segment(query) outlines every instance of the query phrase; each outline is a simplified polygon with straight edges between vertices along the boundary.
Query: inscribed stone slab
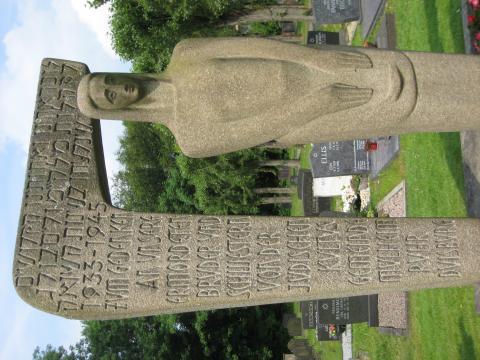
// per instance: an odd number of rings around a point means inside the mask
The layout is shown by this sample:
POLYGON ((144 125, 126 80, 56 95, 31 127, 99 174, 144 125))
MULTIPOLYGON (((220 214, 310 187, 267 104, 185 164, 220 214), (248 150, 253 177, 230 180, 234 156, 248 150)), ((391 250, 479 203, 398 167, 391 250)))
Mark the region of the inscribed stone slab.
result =
POLYGON ((70 318, 87 319, 110 319, 159 314, 368 294, 388 291, 453 286, 472 283, 479 280, 480 244, 477 240, 480 235, 479 219, 358 219, 183 215, 127 212, 112 206, 109 200, 101 142, 99 122, 79 114, 76 102, 76 89, 81 77, 89 71, 84 64, 64 60, 46 59, 42 62, 13 268, 13 281, 18 294, 27 302, 41 310, 70 318))

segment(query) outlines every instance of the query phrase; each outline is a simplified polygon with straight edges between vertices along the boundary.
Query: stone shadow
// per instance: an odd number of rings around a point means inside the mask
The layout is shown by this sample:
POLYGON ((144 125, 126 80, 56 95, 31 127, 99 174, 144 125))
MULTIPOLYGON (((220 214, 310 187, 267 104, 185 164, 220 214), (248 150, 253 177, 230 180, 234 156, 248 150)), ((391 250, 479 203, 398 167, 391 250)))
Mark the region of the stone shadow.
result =
MULTIPOLYGON (((466 178, 467 174, 464 171, 463 158, 461 149, 459 136, 458 133, 452 132, 442 133, 439 134, 442 141, 445 159, 447 163, 449 169, 455 182, 457 189, 463 194, 464 200, 466 197, 467 180, 466 178)), ((480 184, 477 184, 474 191, 479 195, 476 196, 480 196, 480 184)), ((480 198, 478 200, 479 212, 480 215, 480 198)), ((476 178, 472 179, 476 181, 476 178)))
POLYGON ((459 358, 463 360, 477 359, 475 348, 474 341, 471 335, 466 331, 463 316, 459 320, 459 325, 461 340, 462 342, 459 347, 459 358))
POLYGON ((424 1, 424 8, 426 15, 427 23, 427 27, 428 41, 430 45, 431 51, 438 52, 444 52, 442 41, 439 32, 439 24, 437 12, 437 8, 436 1, 424 1))

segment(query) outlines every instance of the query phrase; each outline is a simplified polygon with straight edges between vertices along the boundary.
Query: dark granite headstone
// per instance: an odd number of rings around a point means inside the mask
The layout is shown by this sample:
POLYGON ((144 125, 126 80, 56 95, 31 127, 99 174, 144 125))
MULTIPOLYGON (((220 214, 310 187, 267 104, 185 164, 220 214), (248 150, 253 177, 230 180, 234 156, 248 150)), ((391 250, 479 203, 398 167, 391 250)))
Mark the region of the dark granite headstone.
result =
POLYGON ((318 31, 309 31, 307 37, 307 45, 339 45, 340 43, 340 33, 336 32, 318 31))
POLYGON ((317 327, 317 340, 322 341, 336 341, 341 339, 341 336, 340 325, 330 324, 318 324, 317 327))
POLYGON ((321 24, 333 24, 344 23, 361 19, 360 18, 360 0, 312 0, 312 6, 315 22, 321 24))
POLYGON ((295 33, 296 31, 296 23, 292 21, 286 21, 284 22, 280 22, 281 30, 282 34, 288 34, 295 33))
POLYGON ((359 296, 318 300, 318 319, 319 323, 323 323, 343 325, 355 323, 368 322, 370 326, 378 326, 378 295, 367 295, 363 296, 359 296))
POLYGON ((317 324, 317 301, 313 300, 309 301, 305 301, 300 303, 301 312, 302 316, 302 328, 305 329, 315 329, 317 324))
POLYGON ((315 178, 340 176, 344 175, 367 174, 371 171, 371 161, 369 152, 365 150, 366 140, 352 140, 348 141, 336 141, 325 143, 315 144, 310 155, 310 160, 314 179, 315 178))

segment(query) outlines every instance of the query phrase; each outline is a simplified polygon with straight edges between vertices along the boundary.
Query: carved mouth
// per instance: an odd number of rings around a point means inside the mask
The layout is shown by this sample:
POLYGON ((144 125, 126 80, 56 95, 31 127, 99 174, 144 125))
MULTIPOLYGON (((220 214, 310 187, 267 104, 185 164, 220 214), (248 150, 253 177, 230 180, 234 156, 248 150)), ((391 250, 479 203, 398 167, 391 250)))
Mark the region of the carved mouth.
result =
POLYGON ((404 89, 405 81, 404 77, 401 71, 398 66, 395 66, 395 67, 392 72, 392 92, 396 101, 398 101, 400 98, 402 94, 404 89))

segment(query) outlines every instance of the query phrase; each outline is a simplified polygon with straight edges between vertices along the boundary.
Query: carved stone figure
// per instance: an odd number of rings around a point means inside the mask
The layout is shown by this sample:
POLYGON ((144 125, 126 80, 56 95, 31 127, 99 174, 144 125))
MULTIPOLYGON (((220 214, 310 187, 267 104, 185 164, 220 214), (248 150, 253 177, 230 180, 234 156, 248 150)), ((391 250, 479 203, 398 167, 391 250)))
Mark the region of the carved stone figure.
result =
MULTIPOLYGON (((76 106, 76 90, 81 78, 90 71, 85 64, 57 59, 45 59, 42 63, 31 138, 24 193, 21 209, 12 275, 16 291, 25 301, 42 310, 69 318, 90 319, 110 319, 149 315, 359 295, 476 283, 480 280, 480 225, 478 219, 338 218, 310 217, 305 218, 134 213, 111 206, 106 178, 99 122, 81 115, 76 106)), ((151 77, 145 76, 141 87, 120 77, 95 76, 87 82, 92 84, 93 100, 104 108, 115 108, 116 104, 129 108, 142 107, 147 115, 156 107, 167 111, 170 103, 147 101, 157 90, 151 77)), ((359 95, 364 105, 346 102, 352 109, 360 109, 376 99, 374 92, 370 99, 359 95)), ((180 86, 177 79, 174 93, 178 103, 184 101, 179 89, 188 88, 187 84, 180 86)), ((173 80, 158 86, 172 89, 173 80)), ((202 104, 198 99, 191 99, 194 104, 202 104)), ((197 97, 211 96, 203 93, 197 97)))
POLYGON ((448 131, 475 127, 475 100, 469 85, 473 82, 480 83, 478 72, 468 71, 479 67, 480 60, 472 56, 389 51, 373 49, 330 47, 318 49, 266 39, 240 38, 223 38, 219 39, 194 39, 182 41, 176 46, 168 69, 163 74, 137 74, 95 73, 85 76, 79 87, 78 106, 84 114, 93 118, 161 122, 171 130, 184 153, 193 157, 211 156, 272 142, 285 146, 315 142, 368 137, 418 131, 448 131))

